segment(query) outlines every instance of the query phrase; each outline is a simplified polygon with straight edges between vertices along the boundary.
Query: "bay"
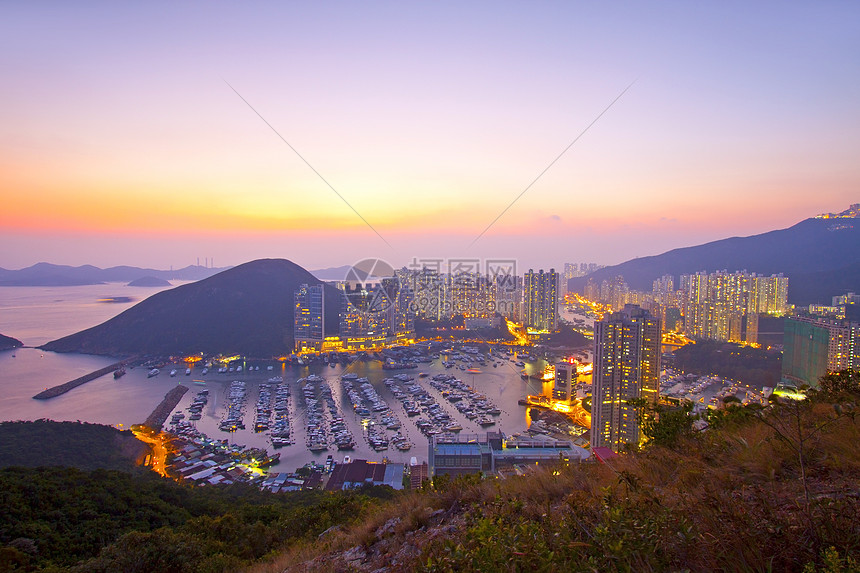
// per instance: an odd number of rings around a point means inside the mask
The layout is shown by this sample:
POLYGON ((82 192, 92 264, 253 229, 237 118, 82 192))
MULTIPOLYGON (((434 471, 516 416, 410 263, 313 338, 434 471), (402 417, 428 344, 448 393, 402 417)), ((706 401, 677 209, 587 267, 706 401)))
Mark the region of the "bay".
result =
MULTIPOLYGON (((190 376, 184 376, 185 364, 177 364, 178 376, 169 377, 170 366, 166 366, 158 376, 149 378, 145 368, 129 369, 126 375, 116 380, 109 374, 44 402, 31 397, 47 387, 63 383, 113 363, 114 358, 75 354, 59 354, 31 348, 0 352, 0 420, 31 420, 43 418, 108 424, 123 428, 143 421, 173 386, 183 384, 190 387, 175 411, 185 411, 196 393, 204 387, 210 390, 210 399, 196 427, 211 437, 251 447, 261 447, 273 452, 267 434, 253 432, 253 407, 259 394, 259 386, 273 376, 280 376, 292 386, 291 424, 295 444, 278 450, 282 456, 274 471, 292 470, 310 461, 323 462, 329 453, 339 460, 347 453, 354 459, 407 463, 414 456, 420 461, 427 459, 427 441, 382 381, 395 373, 382 370, 379 361, 355 362, 347 366, 318 364, 304 366, 284 364, 276 361, 246 363, 243 372, 218 374, 214 369, 204 376, 198 363, 190 376), (315 373, 323 377, 356 440, 356 449, 350 452, 311 452, 305 448, 305 405, 299 380, 315 373), (345 395, 340 377, 349 371, 368 378, 378 393, 391 407, 402 423, 401 431, 414 445, 410 451, 373 451, 363 438, 364 428, 345 395), (244 380, 247 386, 246 429, 231 434, 218 430, 229 386, 233 380, 244 380)), ((38 345, 104 321, 163 288, 134 290, 129 294, 126 286, 113 284, 82 287, 3 287, 0 291, 0 332, 21 339, 28 345, 38 345), (99 298, 133 296, 136 302, 102 303, 99 298)), ((520 369, 511 360, 499 359, 495 368, 489 364, 474 374, 456 369, 446 369, 439 359, 407 372, 428 391, 463 428, 462 434, 483 433, 487 431, 463 416, 428 384, 429 378, 438 373, 454 374, 493 401, 502 411, 491 431, 501 430, 508 435, 525 430, 530 422, 526 408, 516 403, 527 394, 550 393, 546 384, 520 378, 520 369), (418 372, 426 372, 428 378, 417 378, 418 372)), ((525 366, 528 373, 542 371, 544 363, 540 361, 525 366)))

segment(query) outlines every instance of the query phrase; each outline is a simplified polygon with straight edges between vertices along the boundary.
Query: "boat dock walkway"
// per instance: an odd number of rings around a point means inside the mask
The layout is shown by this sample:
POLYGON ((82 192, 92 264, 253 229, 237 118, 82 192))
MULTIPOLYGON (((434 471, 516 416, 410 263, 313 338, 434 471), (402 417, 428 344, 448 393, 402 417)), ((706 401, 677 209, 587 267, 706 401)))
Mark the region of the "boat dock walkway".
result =
POLYGON ((79 386, 112 372, 134 360, 135 356, 110 365, 65 383, 60 385, 49 388, 32 397, 34 399, 41 400, 45 400, 59 396, 79 386))

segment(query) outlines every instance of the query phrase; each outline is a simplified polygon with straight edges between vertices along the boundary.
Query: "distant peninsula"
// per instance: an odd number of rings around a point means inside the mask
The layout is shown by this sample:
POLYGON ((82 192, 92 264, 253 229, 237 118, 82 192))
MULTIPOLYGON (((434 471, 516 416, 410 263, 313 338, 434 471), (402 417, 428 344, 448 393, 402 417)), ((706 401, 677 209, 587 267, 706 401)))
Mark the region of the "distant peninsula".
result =
POLYGON ((7 350, 21 347, 23 344, 20 340, 7 336, 0 334, 0 350, 7 350))
POLYGON ((127 266, 117 266, 104 269, 89 265, 74 267, 43 262, 18 270, 0 269, 0 286, 71 286, 94 285, 115 282, 129 283, 145 277, 157 278, 165 281, 172 280, 202 280, 229 268, 213 268, 196 265, 189 266, 176 270, 163 270, 149 269, 127 266))
POLYGON ((127 286, 136 287, 164 287, 173 286, 170 282, 161 278, 150 276, 145 276, 138 279, 129 282, 127 286))
MULTIPOLYGON (((278 356, 293 353, 294 292, 302 284, 320 284, 319 280, 302 267, 285 259, 264 259, 246 263, 202 280, 157 293, 102 324, 48 343, 41 347, 45 350, 115 356, 146 354, 163 356, 199 353, 223 353, 259 357, 278 356)), ((325 285, 326 330, 337 331, 342 293, 333 286, 325 285)))

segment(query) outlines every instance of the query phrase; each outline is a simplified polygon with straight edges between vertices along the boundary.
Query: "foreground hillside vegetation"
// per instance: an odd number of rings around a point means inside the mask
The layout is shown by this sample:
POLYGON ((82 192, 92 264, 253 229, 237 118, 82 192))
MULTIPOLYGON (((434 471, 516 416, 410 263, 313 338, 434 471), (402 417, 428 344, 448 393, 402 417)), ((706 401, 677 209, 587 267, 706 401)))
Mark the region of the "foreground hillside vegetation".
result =
POLYGON ((151 572, 233 572, 299 539, 312 539, 334 525, 350 523, 378 501, 363 492, 332 495, 320 491, 278 495, 241 485, 202 488, 180 485, 151 473, 138 475, 108 470, 84 471, 63 467, 17 468, 0 469, 0 571, 151 572))
POLYGON ((0 571, 155 572, 187 573, 236 571, 303 538, 312 539, 331 526, 349 524, 365 515, 368 509, 394 493, 390 488, 375 488, 334 495, 318 491, 277 495, 246 485, 201 488, 177 483, 136 465, 149 450, 130 433, 104 425, 40 420, 32 422, 0 422, 0 571))
POLYGON ((105 469, 124 471, 134 473, 143 471, 140 465, 149 451, 147 446, 135 438, 131 431, 121 431, 110 426, 79 422, 58 422, 41 419, 32 421, 0 422, 0 468, 12 466, 35 467, 47 465, 73 467, 84 470, 105 469))
POLYGON ((695 432, 689 417, 666 411, 660 423, 652 419, 646 428, 653 441, 640 452, 622 456, 607 464, 590 464, 535 473, 521 478, 502 480, 436 480, 436 490, 408 494, 376 510, 368 520, 308 543, 299 544, 273 562, 250 569, 254 572, 371 570, 383 569, 405 571, 860 571, 860 420, 855 420, 855 405, 860 396, 860 375, 846 371, 822 381, 822 388, 803 401, 776 401, 769 408, 736 406, 709 415, 710 429, 695 432))

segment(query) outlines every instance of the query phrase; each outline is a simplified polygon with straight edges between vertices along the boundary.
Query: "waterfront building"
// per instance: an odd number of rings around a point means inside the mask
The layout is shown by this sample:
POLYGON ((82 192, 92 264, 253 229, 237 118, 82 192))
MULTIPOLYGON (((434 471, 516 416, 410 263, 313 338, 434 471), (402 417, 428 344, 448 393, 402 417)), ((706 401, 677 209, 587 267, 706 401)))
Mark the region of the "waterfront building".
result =
POLYGON ((424 481, 430 479, 430 474, 428 462, 424 461, 419 464, 416 457, 412 457, 410 464, 410 489, 415 490, 419 489, 423 485, 424 481))
POLYGON ((546 272, 540 270, 536 273, 530 269, 524 279, 524 318, 525 326, 531 330, 541 332, 551 332, 556 330, 558 325, 558 275, 553 268, 546 272))
POLYGON ((325 301, 323 284, 308 285, 303 283, 294 293, 294 338, 296 352, 303 352, 315 350, 320 350, 325 337, 325 301))
POLYGON ((376 283, 353 283, 347 282, 337 285, 343 292, 343 306, 339 316, 339 338, 340 348, 351 350, 368 350, 403 341, 414 336, 414 320, 417 314, 414 285, 410 280, 410 271, 401 268, 393 277, 384 277, 376 283))
POLYGON ((347 490, 361 487, 365 485, 388 485, 397 491, 403 489, 404 464, 394 464, 371 462, 364 460, 355 460, 348 463, 335 465, 334 469, 326 485, 326 491, 336 491, 347 490))
POLYGON ((573 394, 573 389, 577 379, 576 365, 569 362, 558 362, 554 368, 554 381, 552 394, 553 400, 569 404, 575 396, 573 394))
POLYGON ((594 363, 592 390, 592 414, 591 447, 609 447, 616 452, 629 443, 637 444, 641 440, 635 408, 626 403, 630 399, 643 398, 654 404, 657 400, 660 380, 661 340, 661 321, 640 307, 628 304, 622 311, 610 315, 594 325, 594 363))
POLYGON ((589 451, 574 445, 569 441, 547 439, 539 440, 508 439, 501 432, 490 432, 486 434, 461 434, 442 436, 432 436, 429 441, 428 462, 431 476, 447 474, 452 476, 479 473, 490 474, 523 465, 532 466, 538 465, 577 462, 588 459, 590 455, 589 451))
POLYGON ((339 316, 339 334, 342 341, 342 348, 349 350, 366 350, 384 346, 388 339, 390 326, 390 294, 384 290, 386 285, 378 284, 357 284, 343 284, 344 303, 339 316))

